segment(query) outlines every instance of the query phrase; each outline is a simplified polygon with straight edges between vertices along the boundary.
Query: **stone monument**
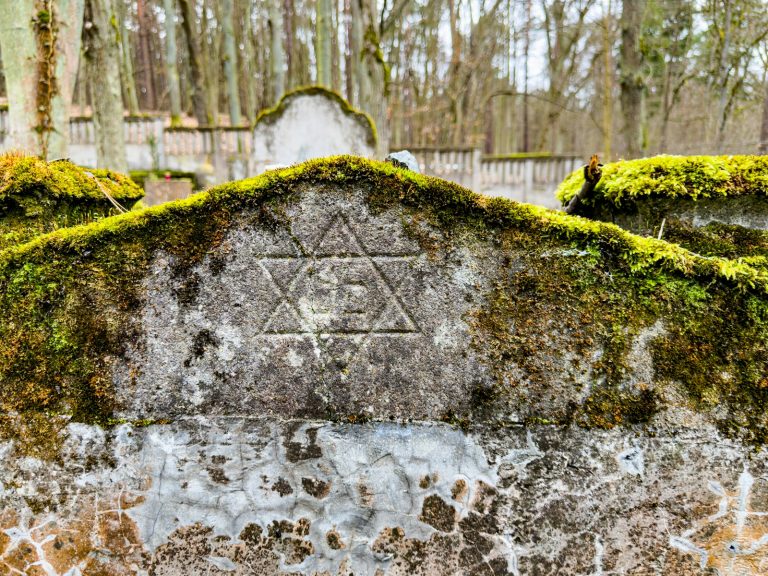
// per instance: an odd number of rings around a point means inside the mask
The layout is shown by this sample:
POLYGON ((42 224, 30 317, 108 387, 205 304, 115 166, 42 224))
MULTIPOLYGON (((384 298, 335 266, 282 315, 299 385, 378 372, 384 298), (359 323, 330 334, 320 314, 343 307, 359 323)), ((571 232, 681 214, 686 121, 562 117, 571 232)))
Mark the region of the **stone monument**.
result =
POLYGON ((285 94, 274 108, 261 112, 256 120, 253 139, 253 156, 257 174, 269 168, 282 167, 314 158, 343 154, 351 154, 373 158, 376 147, 376 131, 373 121, 368 115, 354 109, 339 95, 322 87, 313 86, 295 90, 285 94))
POLYGON ((48 236, 0 254, 0 529, 0 574, 297 575, 405 575, 765 574, 768 569, 768 459, 760 447, 766 440, 768 282, 761 270, 697 256, 677 246, 633 235, 610 224, 596 223, 529 206, 479 196, 450 183, 361 158, 336 157, 213 188, 206 194, 48 236))

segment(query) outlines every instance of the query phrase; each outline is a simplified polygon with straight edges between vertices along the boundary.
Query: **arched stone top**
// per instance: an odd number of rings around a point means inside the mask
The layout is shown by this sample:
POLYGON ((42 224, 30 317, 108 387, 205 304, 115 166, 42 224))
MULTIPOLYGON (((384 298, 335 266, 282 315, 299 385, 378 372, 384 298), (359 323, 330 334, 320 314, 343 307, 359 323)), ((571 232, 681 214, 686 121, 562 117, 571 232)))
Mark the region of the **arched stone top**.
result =
POLYGON ((296 89, 286 93, 275 107, 259 112, 254 129, 254 157, 258 170, 276 166, 283 166, 315 158, 338 154, 351 154, 369 157, 374 156, 377 140, 376 129, 372 119, 365 113, 355 109, 340 95, 321 86, 311 86, 296 89))

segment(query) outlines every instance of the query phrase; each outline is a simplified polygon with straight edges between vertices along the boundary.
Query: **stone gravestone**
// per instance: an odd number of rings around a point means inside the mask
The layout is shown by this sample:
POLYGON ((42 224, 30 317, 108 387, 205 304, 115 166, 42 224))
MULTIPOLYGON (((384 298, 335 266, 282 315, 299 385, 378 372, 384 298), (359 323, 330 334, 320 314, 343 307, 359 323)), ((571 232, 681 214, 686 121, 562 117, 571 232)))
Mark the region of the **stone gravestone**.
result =
POLYGON ((344 154, 374 157, 376 147, 376 133, 374 124, 369 116, 352 108, 344 99, 335 93, 321 87, 310 87, 288 92, 274 108, 260 113, 255 124, 253 142, 253 156, 257 173, 270 168, 280 167, 315 158, 344 154))
POLYGON ((768 468, 761 446, 768 428, 763 412, 768 284, 749 266, 727 274, 708 260, 676 247, 635 237, 617 228, 471 194, 453 184, 349 157, 317 162, 213 189, 207 194, 53 237, 0 257, 0 388, 3 414, 0 429, 0 566, 9 573, 188 575, 305 574, 309 575, 764 574, 768 568, 768 468))
POLYGON ((147 179, 144 183, 145 196, 143 201, 146 206, 152 206, 168 202, 185 198, 192 193, 192 184, 190 180, 186 179, 175 179, 171 180, 159 179, 147 179))

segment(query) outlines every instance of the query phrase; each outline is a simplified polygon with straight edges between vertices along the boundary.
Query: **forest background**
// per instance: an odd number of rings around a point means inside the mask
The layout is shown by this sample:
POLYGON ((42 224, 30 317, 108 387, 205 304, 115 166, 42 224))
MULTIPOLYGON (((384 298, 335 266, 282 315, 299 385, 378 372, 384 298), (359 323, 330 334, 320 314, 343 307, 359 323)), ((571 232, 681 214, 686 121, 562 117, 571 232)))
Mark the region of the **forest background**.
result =
POLYGON ((609 159, 664 153, 768 153, 768 0, 269 0, 0 0, 0 99, 30 99, 30 133, 48 149, 47 138, 55 138, 57 118, 63 115, 100 115, 104 131, 127 115, 165 113, 171 126, 252 125, 260 111, 276 104, 283 92, 310 84, 325 85, 374 118, 381 138, 390 148, 437 146, 480 147, 487 154, 541 153, 586 155, 596 152, 609 159), (24 43, 32 42, 35 64, 24 58, 24 43))

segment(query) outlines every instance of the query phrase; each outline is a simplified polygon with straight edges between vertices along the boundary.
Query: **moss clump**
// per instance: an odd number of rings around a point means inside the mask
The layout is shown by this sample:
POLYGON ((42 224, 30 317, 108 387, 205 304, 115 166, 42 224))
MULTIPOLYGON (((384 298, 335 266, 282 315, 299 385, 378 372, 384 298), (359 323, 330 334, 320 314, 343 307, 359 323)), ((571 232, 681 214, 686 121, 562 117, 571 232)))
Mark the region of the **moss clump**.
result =
POLYGON ((0 308, 7 312, 0 319, 0 410, 7 413, 40 412, 62 414, 84 421, 110 423, 115 407, 111 368, 123 353, 125 343, 136 339, 144 284, 156 251, 166 252, 180 284, 194 289, 194 266, 222 242, 230 227, 243 224, 285 226, 285 209, 309 186, 337 186, 364 191, 372 212, 402 205, 410 229, 429 222, 436 238, 423 237, 426 251, 466 241, 491 244, 502 265, 494 266, 493 286, 469 320, 477 349, 495 377, 496 388, 473 391, 471 414, 447 413, 446 418, 461 424, 502 415, 515 405, 530 404, 529 421, 568 422, 604 427, 645 422, 665 406, 663 391, 644 386, 627 387, 636 336, 662 319, 665 332, 650 345, 658 385, 684 390, 693 410, 710 410, 717 398, 722 429, 761 442, 768 439, 768 420, 763 409, 768 360, 768 272, 741 261, 702 257, 667 242, 635 236, 613 225, 572 217, 545 209, 479 196, 454 184, 381 163, 345 156, 314 161, 215 188, 184 200, 57 231, 0 252, 0 308), (572 371, 554 380, 551 374, 576 361, 590 367, 585 380, 572 371), (577 388, 579 402, 557 405, 558 396, 577 388))
POLYGON ((364 112, 353 108, 341 95, 322 86, 307 86, 305 87, 300 87, 285 93, 274 107, 260 111, 255 121, 254 125, 261 123, 270 124, 276 122, 284 113, 287 107, 291 101, 299 97, 304 96, 321 95, 338 103, 344 113, 356 119, 362 124, 367 126, 369 130, 368 137, 368 143, 372 148, 376 147, 378 139, 376 126, 371 117, 364 112))
POLYGON ((12 245, 26 241, 40 234, 60 228, 95 220, 115 213, 114 207, 104 193, 105 189, 117 202, 129 207, 143 196, 143 191, 126 176, 107 170, 95 170, 87 171, 66 161, 45 162, 35 157, 11 153, 0 156, 0 250, 12 245))
MULTIPOLYGON (((609 163, 602 168, 602 177, 595 190, 592 204, 607 203, 618 207, 642 198, 684 198, 693 200, 741 195, 768 195, 768 156, 663 156, 609 163)), ((578 192, 583 182, 583 174, 580 168, 566 178, 556 192, 557 199, 565 203, 578 192)))

